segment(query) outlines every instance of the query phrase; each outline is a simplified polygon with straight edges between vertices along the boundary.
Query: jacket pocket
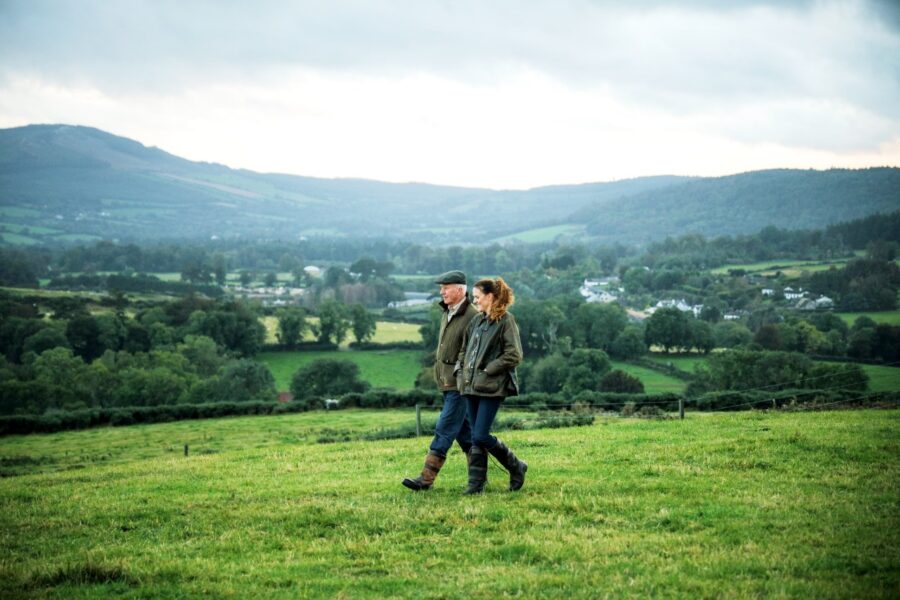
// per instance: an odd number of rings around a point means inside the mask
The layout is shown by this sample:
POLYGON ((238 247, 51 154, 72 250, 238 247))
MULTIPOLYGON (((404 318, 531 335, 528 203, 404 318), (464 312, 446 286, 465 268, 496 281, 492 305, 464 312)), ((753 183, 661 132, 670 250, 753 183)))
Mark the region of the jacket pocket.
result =
POLYGON ((442 387, 454 386, 456 382, 456 378, 453 372, 454 368, 454 365, 449 365, 440 360, 435 365, 435 379, 438 385, 442 387))
POLYGON ((489 375, 484 371, 477 371, 473 381, 473 391, 488 394, 494 394, 500 391, 501 383, 503 380, 503 376, 493 376, 489 375))

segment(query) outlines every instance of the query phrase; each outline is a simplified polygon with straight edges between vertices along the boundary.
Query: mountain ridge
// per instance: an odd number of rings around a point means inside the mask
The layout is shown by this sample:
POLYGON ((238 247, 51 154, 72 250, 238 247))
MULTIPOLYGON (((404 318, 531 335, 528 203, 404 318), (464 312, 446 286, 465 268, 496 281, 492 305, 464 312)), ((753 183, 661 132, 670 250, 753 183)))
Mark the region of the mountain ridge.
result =
POLYGON ((192 161, 96 128, 76 125, 52 124, 0 129, 0 233, 5 243, 36 243, 93 239, 228 238, 294 239, 300 236, 400 237, 424 243, 478 243, 525 231, 558 227, 605 242, 641 243, 680 233, 737 233, 754 231, 772 223, 786 228, 810 228, 900 207, 900 169, 888 167, 873 176, 865 170, 839 170, 841 177, 828 176, 832 171, 767 170, 714 178, 661 175, 617 181, 543 186, 526 190, 496 190, 414 182, 394 183, 357 178, 323 178, 235 169, 217 163, 192 161), (799 195, 783 206, 771 199, 787 189, 799 195), (827 210, 814 207, 818 196, 828 199, 827 210), (733 215, 745 211, 747 223, 737 223, 733 215), (791 218, 791 209, 801 218, 791 218))

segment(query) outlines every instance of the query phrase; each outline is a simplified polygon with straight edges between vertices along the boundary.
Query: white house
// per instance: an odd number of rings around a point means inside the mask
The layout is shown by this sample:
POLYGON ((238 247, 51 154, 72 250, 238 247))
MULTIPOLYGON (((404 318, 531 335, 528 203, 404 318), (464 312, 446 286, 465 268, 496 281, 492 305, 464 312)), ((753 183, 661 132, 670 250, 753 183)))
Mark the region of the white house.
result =
POLYGON ((589 303, 611 303, 617 301, 617 296, 606 291, 601 291, 601 292, 592 294, 585 299, 589 303))

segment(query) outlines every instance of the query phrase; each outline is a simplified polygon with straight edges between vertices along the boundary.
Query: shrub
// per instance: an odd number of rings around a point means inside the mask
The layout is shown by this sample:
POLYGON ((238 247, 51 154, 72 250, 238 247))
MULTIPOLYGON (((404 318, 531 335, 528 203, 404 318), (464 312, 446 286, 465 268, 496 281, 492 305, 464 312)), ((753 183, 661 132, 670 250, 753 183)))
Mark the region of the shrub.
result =
POLYGON ((606 374, 600 381, 600 390, 604 392, 612 392, 636 394, 643 394, 645 390, 643 385, 640 379, 621 370, 617 369, 606 374))

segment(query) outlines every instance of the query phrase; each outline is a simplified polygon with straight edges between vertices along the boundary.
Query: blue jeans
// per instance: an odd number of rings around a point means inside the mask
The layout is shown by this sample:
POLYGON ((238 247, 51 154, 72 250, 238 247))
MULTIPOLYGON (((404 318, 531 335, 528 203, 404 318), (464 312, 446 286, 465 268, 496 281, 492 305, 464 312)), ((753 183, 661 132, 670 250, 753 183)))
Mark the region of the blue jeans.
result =
POLYGON ((470 395, 465 397, 468 405, 468 413, 472 428, 472 439, 474 444, 488 451, 497 444, 497 438, 491 435, 490 431, 503 398, 499 397, 490 397, 470 395))
POLYGON ((466 402, 457 390, 443 392, 443 406, 435 428, 435 434, 430 447, 430 451, 445 458, 455 439, 465 453, 472 446, 472 431, 466 416, 466 402))

